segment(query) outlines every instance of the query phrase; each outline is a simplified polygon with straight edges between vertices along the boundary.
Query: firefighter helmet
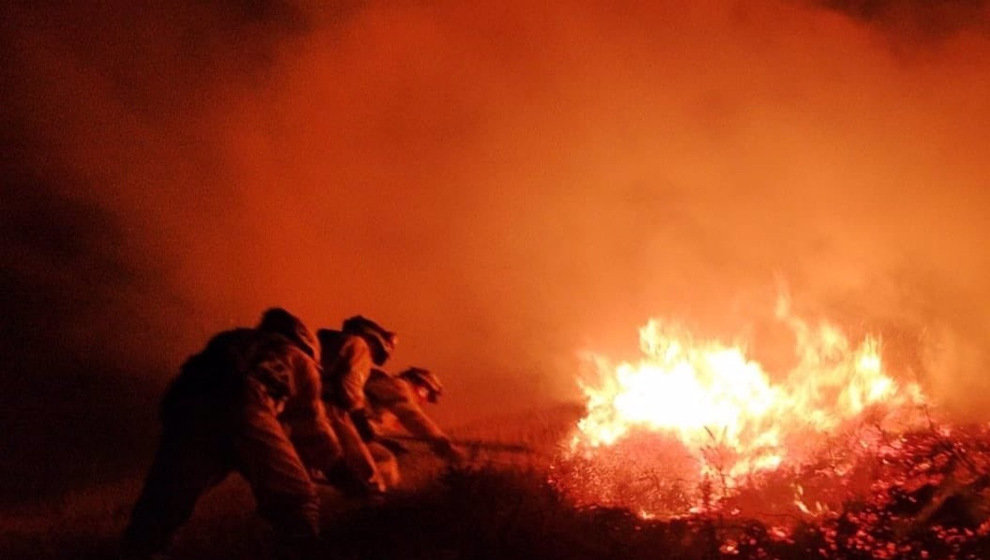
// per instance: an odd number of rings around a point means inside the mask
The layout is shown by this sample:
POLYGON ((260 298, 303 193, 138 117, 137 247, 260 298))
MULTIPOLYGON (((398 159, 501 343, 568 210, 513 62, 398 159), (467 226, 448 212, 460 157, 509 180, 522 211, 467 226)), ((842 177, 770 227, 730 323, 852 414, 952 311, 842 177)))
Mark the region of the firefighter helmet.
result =
POLYGON ((342 331, 346 333, 361 336, 370 346, 374 363, 381 367, 394 350, 397 340, 396 334, 383 328, 378 323, 359 315, 343 321, 342 331))
POLYGON ((419 390, 423 390, 425 399, 434 404, 442 394, 443 387, 438 377, 433 373, 427 369, 415 367, 410 367, 400 373, 398 377, 406 380, 413 384, 419 390))
POLYGON ((270 308, 263 313, 258 325, 258 330, 279 334, 287 338, 313 359, 319 361, 320 356, 319 345, 317 339, 310 329, 298 318, 283 308, 270 308))

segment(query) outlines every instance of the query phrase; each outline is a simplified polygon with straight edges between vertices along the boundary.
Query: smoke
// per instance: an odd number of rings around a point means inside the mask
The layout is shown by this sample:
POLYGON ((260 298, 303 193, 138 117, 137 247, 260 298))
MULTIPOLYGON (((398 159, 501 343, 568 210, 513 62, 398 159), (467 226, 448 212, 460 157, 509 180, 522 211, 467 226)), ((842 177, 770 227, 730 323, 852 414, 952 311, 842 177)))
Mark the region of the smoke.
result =
POLYGON ((896 34, 907 34, 911 40, 924 39, 941 39, 962 31, 977 31, 983 33, 990 31, 990 14, 986 0, 815 0, 821 6, 839 11, 869 24, 881 26, 896 34))
POLYGON ((3 26, 4 66, 3 306, 8 397, 23 402, 45 387, 64 385, 50 372, 88 369, 96 389, 123 380, 153 398, 182 361, 218 330, 253 323, 266 306, 284 305, 318 328, 360 312, 401 333, 394 366, 419 365, 436 369, 449 389, 438 417, 450 424, 574 397, 575 351, 588 348, 617 354, 634 351, 636 329, 651 316, 673 317, 718 337, 749 336, 756 350, 772 357, 782 338, 769 325, 779 281, 785 281, 797 311, 838 320, 854 331, 879 331, 900 374, 920 377, 947 407, 964 415, 983 406, 990 298, 987 239, 990 54, 983 3, 819 2, 750 3, 713 0, 642 7, 583 2, 547 7, 524 3, 383 3, 181 2, 139 9, 120 1, 85 7, 43 3, 13 6, 3 26))

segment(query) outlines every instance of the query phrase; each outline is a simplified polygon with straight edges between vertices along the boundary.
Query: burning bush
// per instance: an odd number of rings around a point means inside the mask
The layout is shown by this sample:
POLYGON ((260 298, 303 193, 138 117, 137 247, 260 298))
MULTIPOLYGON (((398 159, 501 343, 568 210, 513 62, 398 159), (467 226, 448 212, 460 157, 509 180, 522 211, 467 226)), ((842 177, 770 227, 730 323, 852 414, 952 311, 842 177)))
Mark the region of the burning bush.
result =
MULTIPOLYGON (((926 425, 925 400, 918 384, 898 382, 883 369, 879 338, 869 337, 854 345, 837 327, 825 322, 813 325, 790 314, 786 304, 780 304, 777 317, 794 332, 796 365, 775 383, 760 364, 748 358, 742 346, 695 340, 687 330, 654 319, 639 332, 643 357, 639 362, 614 365, 603 357, 591 356, 597 379, 582 384, 588 407, 557 466, 553 479, 579 502, 627 507, 646 516, 680 514, 711 509, 717 503, 760 489, 778 495, 782 489, 765 481, 792 473, 799 479, 818 480, 814 473, 824 470, 835 474, 840 486, 855 486, 864 460, 877 454, 890 438, 926 425)), ((807 515, 837 501, 824 494, 810 505, 806 485, 795 482, 771 501, 783 500, 807 515)))
POLYGON ((587 398, 587 412, 550 468, 549 482, 580 508, 614 507, 629 510, 643 520, 668 526, 686 523, 694 533, 706 534, 707 557, 913 559, 990 557, 990 492, 990 431, 985 426, 947 427, 934 421, 918 384, 897 380, 884 369, 880 338, 868 337, 854 345, 837 327, 825 322, 814 325, 791 315, 786 304, 778 306, 778 316, 794 333, 796 365, 788 372, 771 377, 759 363, 747 357, 744 346, 695 340, 684 328, 653 320, 639 332, 643 357, 638 363, 612 364, 606 357, 589 356, 596 377, 581 385, 587 398))

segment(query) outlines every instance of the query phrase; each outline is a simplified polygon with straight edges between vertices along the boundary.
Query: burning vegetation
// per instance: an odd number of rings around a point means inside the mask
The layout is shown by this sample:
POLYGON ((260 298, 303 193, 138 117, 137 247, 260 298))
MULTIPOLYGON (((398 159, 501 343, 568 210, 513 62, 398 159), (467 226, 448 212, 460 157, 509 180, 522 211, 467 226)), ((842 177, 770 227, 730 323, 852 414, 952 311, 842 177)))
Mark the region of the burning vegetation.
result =
POLYGON ((747 355, 745 346, 698 340, 682 327, 653 319, 640 330, 641 359, 636 363, 617 363, 590 353, 591 377, 580 384, 587 400, 586 411, 550 468, 549 483, 579 507, 624 509, 647 523, 690 526, 692 531, 709 531, 713 556, 790 557, 798 552, 818 558, 986 558, 990 522, 987 489, 990 484, 990 432, 986 426, 953 426, 936 421, 920 385, 885 368, 881 338, 869 336, 855 342, 829 322, 811 323, 792 314, 785 300, 777 306, 776 316, 794 334, 796 363, 788 372, 771 372, 747 355))
MULTIPOLYGON (((923 424, 925 399, 917 383, 896 382, 883 368, 879 338, 869 337, 854 344, 837 327, 825 322, 813 325, 791 314, 785 300, 778 304, 777 317, 793 331, 798 363, 776 383, 760 364, 747 357, 745 348, 712 341, 696 341, 687 330, 652 319, 640 332, 640 346, 644 356, 637 364, 624 363, 613 365, 603 357, 591 356, 598 379, 581 384, 587 399, 587 411, 569 445, 565 461, 588 466, 582 473, 604 468, 610 475, 580 484, 582 501, 604 502, 640 510, 645 516, 685 513, 726 498, 771 472, 799 470, 826 449, 835 460, 837 472, 848 472, 863 450, 873 449, 892 434, 901 434, 923 424), (644 486, 640 497, 630 480, 643 480, 645 475, 655 487, 644 486), (663 504, 668 491, 679 497, 671 504, 663 504), (704 489, 701 495, 691 496, 691 487, 704 489)), ((803 513, 810 512, 799 491, 793 502, 803 513)))

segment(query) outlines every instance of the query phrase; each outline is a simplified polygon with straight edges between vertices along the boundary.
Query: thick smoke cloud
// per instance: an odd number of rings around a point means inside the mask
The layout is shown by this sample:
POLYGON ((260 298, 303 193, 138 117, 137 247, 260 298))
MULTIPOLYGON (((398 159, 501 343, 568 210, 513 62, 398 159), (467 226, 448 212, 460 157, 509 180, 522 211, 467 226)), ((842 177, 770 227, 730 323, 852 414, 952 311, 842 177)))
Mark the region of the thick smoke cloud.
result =
MULTIPOLYGON (((799 312, 835 320, 856 333, 879 331, 899 375, 920 377, 948 408, 964 416, 986 403, 970 396, 985 392, 990 307, 987 164, 990 159, 990 43, 981 25, 939 23, 938 42, 891 27, 893 3, 711 2, 638 7, 587 2, 535 7, 527 3, 379 3, 336 5, 267 2, 181 3, 141 10, 123 2, 99 7, 17 6, 3 24, 5 157, 2 195, 4 352, 12 356, 3 374, 12 447, 55 435, 30 430, 35 418, 83 417, 95 407, 136 418, 129 428, 103 427, 104 439, 152 437, 151 403, 182 360, 217 330, 252 323, 267 305, 286 305, 314 326, 333 325, 355 312, 373 317, 402 333, 395 364, 433 367, 444 377, 449 393, 437 416, 452 424, 575 397, 576 350, 595 349, 620 357, 634 354, 636 328, 652 315, 676 318, 710 336, 747 338, 756 353, 771 364, 786 364, 786 337, 770 320, 777 290, 784 284, 799 312)), ((960 13, 982 14, 982 4, 958 2, 960 13)), ((99 431, 77 421, 79 433, 99 431)))

